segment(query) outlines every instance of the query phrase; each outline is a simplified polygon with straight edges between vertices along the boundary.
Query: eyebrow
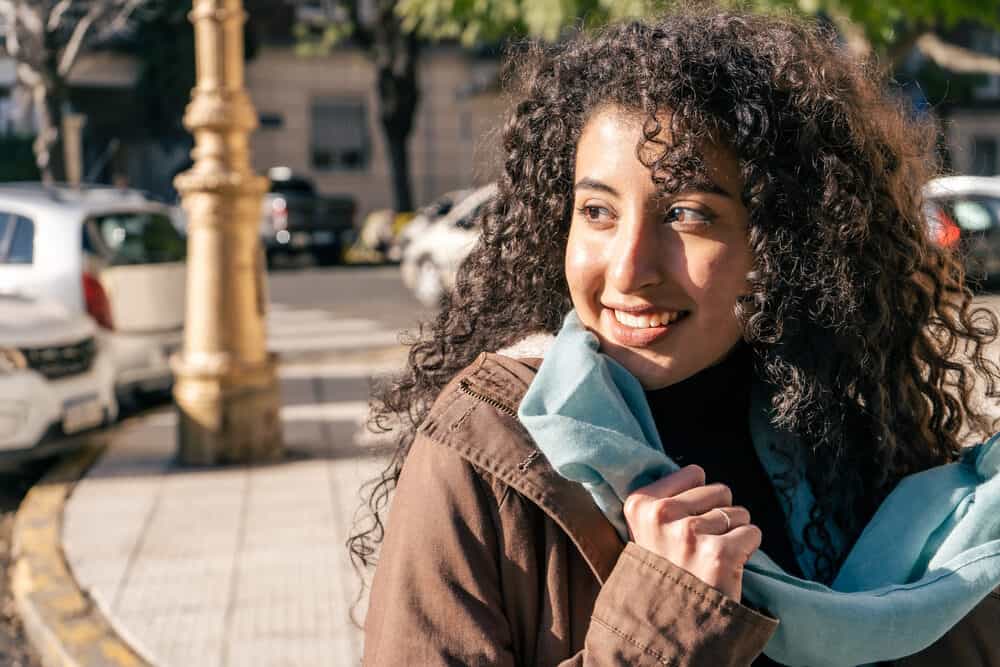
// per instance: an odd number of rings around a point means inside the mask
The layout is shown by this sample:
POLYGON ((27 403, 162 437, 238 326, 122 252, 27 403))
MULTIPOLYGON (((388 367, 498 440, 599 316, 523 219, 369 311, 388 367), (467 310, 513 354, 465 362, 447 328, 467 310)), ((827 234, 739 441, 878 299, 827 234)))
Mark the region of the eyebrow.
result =
POLYGON ((607 193, 620 198, 620 193, 613 187, 601 181, 594 179, 585 177, 576 183, 574 187, 575 190, 588 189, 607 193))
MULTIPOLYGON (((713 194, 732 199, 736 198, 733 194, 724 189, 713 181, 706 177, 697 177, 682 189, 686 191, 702 192, 708 194, 713 194)), ((607 193, 616 197, 621 197, 620 193, 613 187, 601 181, 586 177, 576 183, 574 187, 576 191, 583 189, 593 190, 607 193)))

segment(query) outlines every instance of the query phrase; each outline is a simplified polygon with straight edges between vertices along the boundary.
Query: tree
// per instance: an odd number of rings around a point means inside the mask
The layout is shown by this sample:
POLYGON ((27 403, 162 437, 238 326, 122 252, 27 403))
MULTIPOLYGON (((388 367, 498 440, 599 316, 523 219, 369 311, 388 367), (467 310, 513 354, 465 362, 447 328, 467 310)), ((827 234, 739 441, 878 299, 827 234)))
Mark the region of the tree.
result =
MULTIPOLYGON (((914 47, 945 69, 956 72, 1000 73, 1000 58, 947 43, 942 35, 962 22, 971 22, 1000 30, 1000 9, 995 2, 976 0, 753 0, 749 2, 735 0, 729 3, 762 11, 785 11, 824 17, 834 23, 851 49, 864 56, 873 55, 890 72, 900 66, 914 47)), ((477 0, 399 0, 399 11, 405 18, 403 27, 416 30, 430 39, 456 38, 467 44, 524 35, 554 40, 571 25, 596 26, 619 18, 649 16, 669 5, 665 0, 477 0)))
POLYGON ((64 178, 61 133, 63 114, 69 100, 68 79, 81 54, 93 44, 108 39, 127 27, 129 18, 144 0, 0 0, 0 19, 2 19, 7 52, 15 61, 17 85, 23 97, 31 100, 39 132, 33 146, 36 162, 43 181, 50 183, 64 178))
POLYGON ((420 42, 415 32, 404 26, 402 16, 397 10, 398 0, 372 0, 369 4, 358 0, 326 0, 318 7, 314 6, 297 31, 300 42, 299 51, 305 55, 319 55, 327 53, 344 39, 350 38, 364 50, 375 66, 379 117, 388 154, 393 183, 394 203, 397 211, 409 211, 414 208, 410 181, 408 140, 412 130, 419 97, 417 67, 420 50, 420 42), (363 12, 362 5, 371 11, 363 12))

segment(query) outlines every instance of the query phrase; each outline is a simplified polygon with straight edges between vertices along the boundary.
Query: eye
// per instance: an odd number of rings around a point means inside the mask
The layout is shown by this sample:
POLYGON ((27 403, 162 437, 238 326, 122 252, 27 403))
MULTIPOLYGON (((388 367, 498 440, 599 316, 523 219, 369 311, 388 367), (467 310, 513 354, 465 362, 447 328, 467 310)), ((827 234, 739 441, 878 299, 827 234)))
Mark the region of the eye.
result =
POLYGON ((596 205, 583 205, 576 210, 589 222, 601 222, 609 220, 612 218, 612 213, 608 208, 596 205))
POLYGON ((707 227, 712 224, 714 216, 705 211, 689 207, 681 206, 673 206, 666 213, 665 220, 668 224, 672 224, 680 228, 694 229, 707 227))

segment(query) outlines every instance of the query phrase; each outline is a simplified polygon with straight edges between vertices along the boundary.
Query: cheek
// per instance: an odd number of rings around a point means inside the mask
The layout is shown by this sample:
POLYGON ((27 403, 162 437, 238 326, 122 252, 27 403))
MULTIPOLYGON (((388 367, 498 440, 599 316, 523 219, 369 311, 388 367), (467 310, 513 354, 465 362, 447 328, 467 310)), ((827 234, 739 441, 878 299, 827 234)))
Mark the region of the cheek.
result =
POLYGON ((729 300, 730 295, 734 298, 746 292, 747 286, 747 276, 752 266, 749 249, 727 245, 715 245, 692 249, 686 255, 688 266, 688 276, 693 286, 707 296, 717 296, 729 300))
POLYGON ((575 304, 579 308, 582 304, 577 302, 579 298, 594 290, 599 290, 603 267, 603 260, 600 254, 600 249, 571 230, 567 245, 565 261, 565 272, 568 285, 575 304))

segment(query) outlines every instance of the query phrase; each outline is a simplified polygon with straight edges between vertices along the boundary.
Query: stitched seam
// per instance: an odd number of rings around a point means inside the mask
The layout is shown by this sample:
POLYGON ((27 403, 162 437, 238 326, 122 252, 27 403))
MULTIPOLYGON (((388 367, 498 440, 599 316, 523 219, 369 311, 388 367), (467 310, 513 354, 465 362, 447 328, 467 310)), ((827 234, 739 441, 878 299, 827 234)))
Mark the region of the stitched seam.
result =
POLYGON ((652 563, 624 550, 622 554, 628 556, 641 564, 657 572, 670 581, 695 595, 701 600, 712 605, 715 610, 732 618, 749 625, 755 625, 754 618, 745 616, 749 611, 739 607, 730 607, 736 603, 718 593, 716 594, 723 599, 718 601, 714 596, 692 586, 673 573, 658 567, 652 563))
POLYGON ((994 590, 989 593, 988 596, 1000 600, 1000 593, 994 590))
POLYGON ((660 664, 670 666, 675 666, 679 663, 676 660, 669 658, 660 652, 640 642, 628 634, 600 618, 596 616, 591 616, 593 621, 605 628, 639 649, 655 658, 660 664))

